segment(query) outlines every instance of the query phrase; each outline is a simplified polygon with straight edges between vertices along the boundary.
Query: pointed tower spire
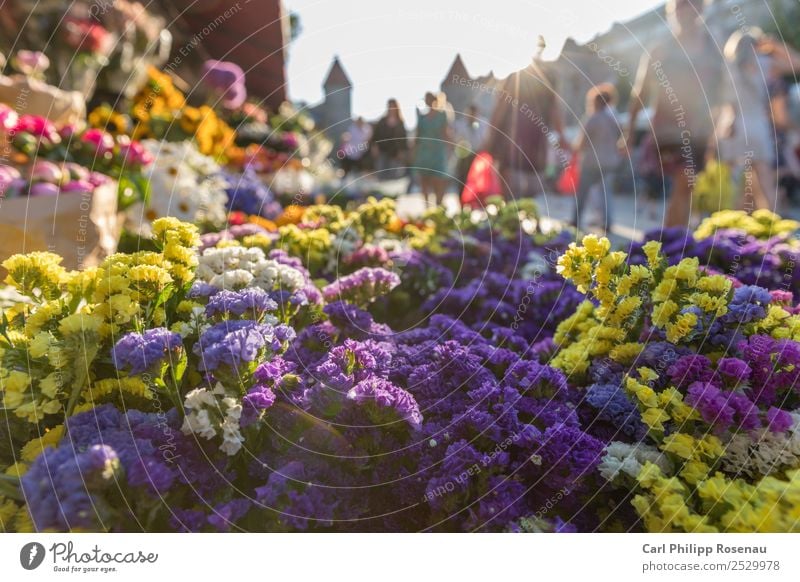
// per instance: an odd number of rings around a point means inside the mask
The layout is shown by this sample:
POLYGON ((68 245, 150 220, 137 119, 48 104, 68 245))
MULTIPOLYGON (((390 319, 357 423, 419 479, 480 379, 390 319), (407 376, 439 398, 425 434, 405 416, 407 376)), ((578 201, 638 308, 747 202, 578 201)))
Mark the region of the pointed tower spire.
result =
POLYGON ((352 83, 343 68, 339 60, 338 56, 335 56, 329 71, 323 84, 323 88, 327 91, 330 89, 339 89, 352 87, 352 83))
POLYGON ((444 80, 444 84, 458 82, 458 80, 462 78, 467 79, 471 78, 464 64, 460 53, 458 53, 455 58, 447 75, 444 80))

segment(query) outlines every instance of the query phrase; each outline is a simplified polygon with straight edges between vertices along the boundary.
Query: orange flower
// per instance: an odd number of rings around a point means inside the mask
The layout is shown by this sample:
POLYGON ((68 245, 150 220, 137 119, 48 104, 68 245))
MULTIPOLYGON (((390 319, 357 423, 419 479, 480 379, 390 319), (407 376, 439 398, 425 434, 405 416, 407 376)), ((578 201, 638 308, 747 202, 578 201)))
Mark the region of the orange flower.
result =
POLYGON ((301 222, 305 213, 305 208, 297 205, 289 205, 284 210, 284 212, 274 221, 278 226, 282 226, 290 224, 297 224, 301 222))
POLYGON ((257 215, 250 215, 247 221, 261 227, 270 232, 276 232, 278 228, 275 222, 257 215))

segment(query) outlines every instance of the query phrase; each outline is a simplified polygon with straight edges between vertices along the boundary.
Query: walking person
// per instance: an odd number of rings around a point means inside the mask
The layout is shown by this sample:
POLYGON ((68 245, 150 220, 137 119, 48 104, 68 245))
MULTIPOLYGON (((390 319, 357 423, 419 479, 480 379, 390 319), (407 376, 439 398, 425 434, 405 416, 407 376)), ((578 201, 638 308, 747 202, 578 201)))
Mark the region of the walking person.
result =
POLYGON ((487 131, 487 123, 481 116, 477 106, 473 104, 468 107, 466 112, 459 115, 453 126, 453 130, 455 146, 454 151, 456 159, 456 179, 459 191, 463 189, 466 182, 471 165, 475 157, 486 141, 487 131))
POLYGON ((784 146, 782 129, 776 121, 780 121, 781 109, 772 107, 776 93, 780 91, 776 83, 787 73, 793 73, 793 54, 778 42, 766 36, 758 28, 751 28, 746 31, 735 31, 725 45, 724 54, 731 75, 723 87, 723 104, 720 114, 720 157, 724 159, 733 167, 744 173, 742 177, 743 192, 741 206, 747 210, 766 209, 778 212, 781 203, 775 178, 780 164, 781 150, 784 146))
POLYGON ((388 99, 386 113, 374 126, 370 148, 376 171, 379 172, 379 179, 393 179, 401 176, 408 161, 407 157, 408 151, 408 136, 401 110, 396 99, 388 99))
POLYGON ((499 94, 489 126, 489 134, 485 148, 496 160, 508 197, 532 197, 542 193, 545 185, 545 173, 551 141, 558 143, 560 148, 569 148, 563 137, 563 122, 558 98, 550 74, 544 71, 538 59, 534 58, 529 66, 510 75, 506 80, 499 94))
POLYGON ((434 195, 432 200, 435 205, 442 205, 448 181, 447 166, 448 153, 451 137, 450 122, 446 100, 443 95, 436 96, 428 91, 425 96, 425 107, 423 111, 417 110, 417 124, 413 167, 419 177, 421 192, 427 202, 429 195, 434 195))
POLYGON ((664 221, 664 226, 688 226, 691 206, 691 196, 697 174, 702 170, 714 132, 714 122, 719 102, 719 86, 724 68, 723 57, 703 21, 705 0, 668 0, 666 10, 671 34, 642 56, 630 101, 627 135, 628 151, 634 151, 636 122, 639 114, 646 105, 651 107, 652 146, 656 151, 666 181, 672 185, 664 221))
POLYGON ((591 205, 590 200, 592 193, 597 193, 600 200, 599 206, 602 216, 599 228, 604 235, 610 231, 612 221, 613 193, 614 179, 620 163, 619 147, 623 132, 613 110, 617 95, 616 90, 612 84, 606 83, 592 88, 587 94, 587 116, 575 147, 575 153, 580 158, 580 176, 578 184, 574 217, 574 225, 579 232, 582 228, 582 221, 591 205))
POLYGON ((343 170, 346 176, 355 171, 360 171, 365 169, 365 163, 368 159, 367 153, 369 150, 369 145, 372 134, 372 127, 361 117, 359 117, 351 123, 346 132, 342 135, 341 144, 338 155, 343 170))

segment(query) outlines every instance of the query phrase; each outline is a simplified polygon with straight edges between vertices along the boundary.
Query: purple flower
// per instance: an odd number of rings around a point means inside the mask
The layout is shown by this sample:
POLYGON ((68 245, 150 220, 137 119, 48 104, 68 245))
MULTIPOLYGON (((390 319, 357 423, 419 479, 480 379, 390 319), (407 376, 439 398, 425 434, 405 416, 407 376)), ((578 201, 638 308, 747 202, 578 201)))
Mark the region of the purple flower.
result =
POLYGON ((396 386, 387 380, 377 377, 370 377, 356 384, 347 394, 347 399, 361 405, 371 405, 381 409, 391 409, 401 418, 409 423, 412 428, 418 428, 422 421, 422 417, 417 402, 410 393, 396 386))
POLYGON ((717 371, 722 377, 724 383, 728 386, 732 388, 748 382, 752 370, 744 361, 738 358, 721 358, 717 364, 717 371))
POLYGON ((267 312, 276 310, 278 306, 263 289, 256 287, 251 287, 239 291, 221 290, 210 298, 206 306, 206 316, 211 317, 217 315, 232 316, 242 316, 246 314, 256 319, 267 312))
POLYGON ((252 502, 246 499, 235 499, 215 506, 212 514, 208 516, 207 521, 211 525, 218 531, 223 532, 229 531, 236 521, 245 516, 252 506, 252 502))
POLYGON ((66 531, 70 529, 96 527, 99 516, 92 496, 115 482, 120 464, 116 452, 110 446, 97 444, 89 447, 84 453, 69 445, 46 449, 36 460, 21 480, 21 485, 27 501, 29 511, 37 531, 52 529, 66 531))
POLYGON ((728 311, 722 318, 726 323, 736 323, 741 324, 748 323, 762 319, 766 316, 766 307, 771 303, 772 297, 767 289, 751 285, 738 288, 734 292, 733 298, 729 304, 728 311))
POLYGON ((770 407, 767 413, 768 429, 773 432, 784 432, 793 426, 793 420, 792 415, 785 411, 775 407, 770 407))
POLYGON ((130 374, 136 375, 144 372, 163 360, 168 354, 182 348, 182 340, 180 335, 163 328, 155 328, 146 331, 142 334, 132 332, 122 337, 116 344, 112 350, 112 357, 115 367, 119 370, 128 368, 130 374))
POLYGON ((381 268, 363 268, 350 275, 340 278, 323 288, 323 296, 328 303, 338 300, 348 301, 356 305, 365 306, 372 302, 379 297, 387 294, 400 283, 399 275, 381 268))
POLYGON ((247 427, 257 421, 260 414, 274 404, 276 397, 271 388, 262 384, 258 384, 249 390, 242 400, 242 414, 240 420, 241 427, 247 427))
POLYGON ((712 379, 713 373, 710 360, 704 356, 693 354, 680 357, 667 369, 667 373, 676 387, 681 388, 685 388, 695 382, 707 382, 712 379))
POLYGON ((222 366, 227 366, 233 370, 237 370, 242 363, 255 361, 264 348, 277 353, 282 347, 282 343, 294 338, 294 331, 286 325, 272 326, 268 324, 262 324, 249 320, 228 320, 214 325, 203 332, 193 349, 194 353, 201 359, 200 368, 206 371, 213 371, 222 366))

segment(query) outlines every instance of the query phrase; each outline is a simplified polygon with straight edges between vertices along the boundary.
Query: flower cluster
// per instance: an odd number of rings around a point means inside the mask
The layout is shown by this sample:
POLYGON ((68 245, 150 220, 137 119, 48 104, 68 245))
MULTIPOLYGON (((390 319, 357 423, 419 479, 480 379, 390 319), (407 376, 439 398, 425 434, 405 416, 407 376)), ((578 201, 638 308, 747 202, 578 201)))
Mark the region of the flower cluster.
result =
MULTIPOLYGON (((12 446, 0 449, 0 521, 6 530, 221 531, 795 531, 800 475, 800 317, 786 288, 727 275, 673 249, 677 242, 650 240, 626 253, 593 235, 571 245, 562 233, 541 234, 535 207, 493 201, 485 217, 430 212, 417 223, 403 223, 388 202, 371 201, 350 211, 327 205, 291 209, 276 220, 277 234, 247 222, 199 238, 197 228, 170 218, 155 220, 149 250, 112 255, 97 269, 70 273, 48 252, 14 257, 2 263, 18 296, 4 304, 0 330, 0 385, 12 446)), ((776 228, 791 246, 790 224, 759 214, 752 220, 712 216, 712 237, 736 227, 763 242, 776 228)))

